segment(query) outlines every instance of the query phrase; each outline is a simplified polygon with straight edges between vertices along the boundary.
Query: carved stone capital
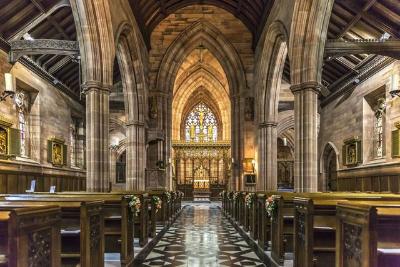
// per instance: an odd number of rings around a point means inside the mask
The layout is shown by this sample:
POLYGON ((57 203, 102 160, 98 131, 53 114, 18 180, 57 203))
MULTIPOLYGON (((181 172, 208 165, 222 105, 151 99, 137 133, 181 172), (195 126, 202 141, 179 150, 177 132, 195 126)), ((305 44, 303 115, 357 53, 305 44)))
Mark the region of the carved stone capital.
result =
POLYGON ((304 82, 296 85, 292 85, 290 88, 293 94, 294 94, 300 91, 307 90, 311 90, 318 94, 320 94, 322 85, 317 82, 313 81, 308 81, 310 82, 304 82))
POLYGON ((111 91, 111 86, 106 85, 99 81, 85 81, 81 86, 82 89, 84 94, 86 94, 90 92, 91 91, 100 91, 104 93, 108 93, 108 95, 111 91))
POLYGON ((278 123, 276 122, 263 122, 259 123, 258 127, 259 129, 266 128, 271 127, 269 128, 277 127, 278 123))
POLYGON ((145 123, 141 121, 135 120, 129 120, 126 124, 127 127, 132 126, 140 127, 144 127, 145 125, 145 123))

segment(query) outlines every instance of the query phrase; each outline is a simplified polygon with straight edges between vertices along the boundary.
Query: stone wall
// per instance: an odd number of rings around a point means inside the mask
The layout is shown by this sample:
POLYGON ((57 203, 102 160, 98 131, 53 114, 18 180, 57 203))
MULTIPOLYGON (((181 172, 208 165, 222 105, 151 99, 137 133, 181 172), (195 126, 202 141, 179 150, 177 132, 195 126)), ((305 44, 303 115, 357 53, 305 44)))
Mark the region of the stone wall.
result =
MULTIPOLYGON (((0 190, 4 193, 11 192, 15 193, 20 192, 24 192, 31 180, 37 179, 38 190, 47 191, 49 190, 50 185, 57 185, 56 190, 80 190, 84 189, 86 172, 82 169, 84 156, 82 150, 77 158, 80 159, 80 168, 71 165, 70 142, 70 126, 72 121, 72 117, 79 118, 83 118, 84 114, 84 110, 81 104, 73 100, 53 86, 36 75, 22 65, 17 63, 13 66, 7 63, 8 54, 0 50, 0 91, 4 91, 4 73, 11 72, 16 78, 17 90, 21 89, 28 93, 31 97, 30 109, 28 113, 27 120, 29 127, 27 140, 29 149, 27 157, 17 157, 16 159, 0 160, 0 190), (47 160, 47 140, 53 137, 64 139, 68 147, 67 152, 67 164, 63 167, 55 167, 47 160)), ((0 114, 7 120, 13 123, 12 128, 19 128, 16 106, 14 100, 8 98, 5 102, 0 102, 0 114)), ((79 139, 83 142, 83 135, 79 139)))
POLYGON ((389 93, 391 86, 393 71, 398 68, 400 61, 395 62, 355 88, 351 93, 339 97, 321 109, 321 124, 319 138, 320 172, 320 179, 323 179, 325 170, 323 166, 324 150, 329 141, 337 152, 338 168, 339 190, 386 191, 400 191, 399 185, 400 177, 399 173, 400 169, 400 159, 391 156, 391 132, 396 129, 394 123, 400 121, 400 99, 391 97, 389 93), (384 128, 384 156, 378 159, 374 155, 374 111, 371 105, 371 99, 381 92, 385 94, 387 106, 384 116, 385 125, 384 128), (357 136, 362 140, 362 162, 356 166, 343 166, 343 153, 342 148, 345 139, 357 136))

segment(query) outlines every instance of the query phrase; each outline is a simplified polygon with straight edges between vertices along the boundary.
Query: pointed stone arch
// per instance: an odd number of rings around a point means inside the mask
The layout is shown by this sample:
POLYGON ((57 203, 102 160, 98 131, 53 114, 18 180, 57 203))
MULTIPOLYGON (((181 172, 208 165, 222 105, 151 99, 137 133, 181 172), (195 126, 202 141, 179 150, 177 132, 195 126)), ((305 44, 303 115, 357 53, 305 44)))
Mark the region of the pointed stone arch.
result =
POLYGON ((270 24, 262 38, 260 48, 256 73, 256 98, 258 101, 256 105, 258 127, 257 136, 258 154, 257 152, 258 161, 258 177, 257 186, 259 190, 277 190, 277 130, 279 95, 283 70, 288 50, 287 46, 288 36, 286 29, 283 23, 279 21, 275 21, 270 24))
MULTIPOLYGON (((231 111, 232 125, 231 129, 237 129, 231 131, 232 147, 232 156, 236 162, 242 162, 244 151, 242 148, 243 140, 243 128, 240 123, 244 121, 243 115, 244 111, 242 102, 240 98, 242 92, 248 87, 243 65, 237 52, 233 46, 215 26, 208 22, 203 20, 199 20, 188 27, 182 32, 168 48, 162 60, 158 74, 156 84, 158 91, 163 93, 166 97, 165 102, 166 111, 161 123, 165 126, 166 132, 166 141, 164 145, 164 150, 167 158, 171 153, 171 133, 172 117, 171 113, 172 101, 172 93, 177 72, 183 61, 192 51, 201 44, 215 56, 221 65, 227 77, 231 102, 231 111)), ((238 167, 233 170, 230 188, 235 189, 239 189, 238 187, 242 164, 238 164, 238 167)))
POLYGON ((127 133, 126 147, 127 149, 127 159, 126 184, 126 190, 145 190, 145 161, 146 157, 145 140, 145 126, 147 110, 146 99, 147 88, 145 75, 144 64, 140 56, 139 43, 133 28, 129 23, 123 21, 118 28, 115 41, 116 47, 116 55, 121 74, 122 83, 124 94, 125 110, 127 121, 126 125, 127 133))
MULTIPOLYGON (((334 171, 336 174, 339 166, 339 151, 336 147, 332 142, 327 142, 323 148, 322 152, 320 156, 320 178, 318 183, 318 187, 319 191, 325 191, 330 190, 328 191, 334 190, 333 186, 332 181, 328 181, 333 178, 329 176, 333 175, 329 171, 334 171), (333 165, 334 169, 335 170, 331 170, 331 169, 333 165)), ((338 187, 335 187, 336 191, 338 187)), ((337 186, 337 182, 336 185, 337 186)))
POLYGON ((173 88, 177 72, 183 61, 190 53, 201 44, 213 54, 218 60, 223 68, 228 79, 230 90, 230 96, 234 96, 247 87, 243 65, 237 52, 233 46, 215 26, 208 22, 203 20, 199 20, 190 26, 181 33, 170 46, 167 50, 160 65, 160 69, 157 78, 157 88, 165 93, 169 94, 173 88))
POLYGON ((295 187, 295 191, 302 192, 313 192, 318 190, 318 99, 321 89, 321 80, 324 50, 330 16, 334 0, 319 1, 309 0, 296 0, 294 4, 294 9, 291 24, 291 32, 289 40, 289 57, 290 63, 291 89, 295 98, 295 166, 294 175, 295 187))
POLYGON ((186 79, 187 83, 182 83, 180 87, 175 91, 172 107, 174 109, 172 131, 173 131, 172 138, 177 138, 177 133, 180 133, 182 128, 180 126, 183 117, 186 103, 192 99, 193 94, 201 88, 211 99, 213 99, 217 106, 221 115, 221 121, 223 121, 223 130, 221 137, 226 140, 230 140, 231 135, 230 131, 231 119, 231 108, 229 95, 224 90, 224 88, 217 78, 213 75, 211 75, 203 69, 199 69, 194 72, 186 79), (184 88, 186 90, 180 90, 184 88))
POLYGON ((112 84, 113 63, 115 52, 109 1, 103 0, 94 1, 90 0, 85 1, 75 0, 70 1, 75 23, 79 45, 81 58, 82 84, 86 97, 86 150, 87 172, 86 187, 88 191, 108 191, 110 178, 109 165, 110 154, 109 151, 109 95, 112 84))

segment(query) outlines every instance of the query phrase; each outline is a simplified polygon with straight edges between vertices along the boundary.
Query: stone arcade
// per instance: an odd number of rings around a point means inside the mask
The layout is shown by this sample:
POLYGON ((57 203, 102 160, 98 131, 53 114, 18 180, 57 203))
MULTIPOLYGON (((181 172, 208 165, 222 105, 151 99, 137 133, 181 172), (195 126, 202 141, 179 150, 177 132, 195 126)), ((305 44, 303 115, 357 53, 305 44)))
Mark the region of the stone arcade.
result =
POLYGON ((69 266, 216 266, 379 267, 400 266, 400 45, 400 0, 41 0, 0 0, 0 266, 20 267, 69 266))

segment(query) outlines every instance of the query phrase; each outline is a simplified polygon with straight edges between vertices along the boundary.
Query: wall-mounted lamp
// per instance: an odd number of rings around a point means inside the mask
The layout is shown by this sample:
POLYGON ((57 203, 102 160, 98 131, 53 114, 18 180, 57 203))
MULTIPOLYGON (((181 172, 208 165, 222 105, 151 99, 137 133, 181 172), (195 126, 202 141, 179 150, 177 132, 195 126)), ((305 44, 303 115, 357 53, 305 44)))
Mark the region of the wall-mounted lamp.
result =
POLYGON ((15 79, 11 73, 6 73, 4 74, 5 80, 5 89, 0 96, 0 102, 5 101, 8 96, 11 98, 13 98, 15 94, 16 89, 15 83, 15 79))

